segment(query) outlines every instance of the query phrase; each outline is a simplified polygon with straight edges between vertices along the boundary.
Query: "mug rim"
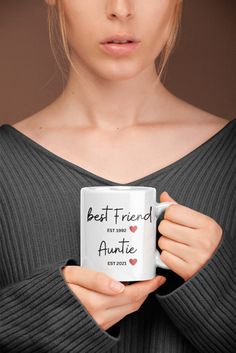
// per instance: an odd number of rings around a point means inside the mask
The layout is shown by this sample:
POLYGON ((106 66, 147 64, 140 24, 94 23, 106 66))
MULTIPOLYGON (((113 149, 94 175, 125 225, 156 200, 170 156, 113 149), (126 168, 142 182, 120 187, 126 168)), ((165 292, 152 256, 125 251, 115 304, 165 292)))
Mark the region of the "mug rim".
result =
POLYGON ((127 186, 119 185, 115 186, 111 185, 112 186, 107 185, 109 186, 93 186, 85 187, 81 188, 81 190, 83 189, 95 191, 132 191, 138 191, 138 190, 142 191, 157 190, 153 187, 139 186, 127 186))

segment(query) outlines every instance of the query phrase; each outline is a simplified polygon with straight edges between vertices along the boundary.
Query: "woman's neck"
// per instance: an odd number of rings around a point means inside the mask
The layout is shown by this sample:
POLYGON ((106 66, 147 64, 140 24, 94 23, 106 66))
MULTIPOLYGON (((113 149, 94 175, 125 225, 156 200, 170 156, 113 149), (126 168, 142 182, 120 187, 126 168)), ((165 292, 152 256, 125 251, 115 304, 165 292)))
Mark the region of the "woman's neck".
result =
POLYGON ((134 79, 117 82, 101 82, 101 79, 86 79, 82 74, 79 80, 74 71, 70 71, 67 83, 63 92, 53 104, 57 107, 62 119, 66 117, 66 123, 76 126, 91 127, 95 127, 106 130, 123 129, 127 127, 143 124, 155 123, 163 120, 164 112, 170 100, 174 97, 163 85, 159 80, 156 74, 152 72, 148 73, 142 73, 134 79))

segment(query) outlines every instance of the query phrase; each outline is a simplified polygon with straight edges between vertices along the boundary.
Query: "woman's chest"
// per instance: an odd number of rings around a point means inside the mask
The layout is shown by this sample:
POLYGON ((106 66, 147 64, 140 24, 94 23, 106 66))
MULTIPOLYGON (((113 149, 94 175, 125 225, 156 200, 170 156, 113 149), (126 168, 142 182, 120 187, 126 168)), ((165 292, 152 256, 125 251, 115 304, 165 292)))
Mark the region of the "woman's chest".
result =
MULTIPOLYGON (((147 124, 129 127, 121 131, 108 132, 95 129, 81 130, 59 129, 55 128, 53 132, 48 132, 46 128, 40 133, 34 133, 31 128, 30 137, 51 153, 65 160, 108 180, 118 183, 129 183, 140 179, 173 164, 196 149, 218 130, 218 126, 189 123, 172 125, 168 124, 147 124)), ((25 127, 20 125, 20 130, 24 132, 25 127)))
MULTIPOLYGON (((84 178, 82 183, 81 175, 70 177, 61 174, 61 178, 56 178, 59 174, 54 173, 53 178, 33 179, 32 174, 25 173, 24 178, 9 182, 2 190, 0 201, 1 210, 0 221, 0 270, 1 286, 23 279, 37 269, 61 260, 72 257, 80 262, 80 190, 82 186, 100 185, 94 179, 84 178)), ((212 217, 223 226, 227 220, 232 218, 229 214, 222 216, 219 202, 229 202, 227 208, 231 213, 230 199, 227 195, 227 180, 225 187, 223 184, 220 192, 214 192, 215 180, 210 181, 205 172, 203 180, 201 173, 195 174, 193 179, 189 174, 187 178, 183 170, 176 169, 160 180, 153 180, 147 184, 143 183, 142 185, 156 187, 158 203, 161 191, 168 190, 177 202, 204 213, 212 217)))

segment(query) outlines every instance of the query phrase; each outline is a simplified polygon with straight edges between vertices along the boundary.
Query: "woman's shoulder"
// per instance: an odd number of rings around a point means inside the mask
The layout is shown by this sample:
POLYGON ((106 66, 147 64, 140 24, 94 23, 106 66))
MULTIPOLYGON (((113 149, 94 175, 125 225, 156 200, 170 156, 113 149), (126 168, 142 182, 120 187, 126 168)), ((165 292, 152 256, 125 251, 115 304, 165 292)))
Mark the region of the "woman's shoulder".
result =
POLYGON ((166 112, 166 116, 171 117, 171 121, 172 131, 176 131, 177 141, 183 141, 184 146, 188 145, 192 148, 201 144, 210 139, 215 135, 219 133, 223 136, 230 134, 235 134, 236 122, 236 118, 229 118, 211 113, 188 102, 176 96, 171 93, 168 106, 167 105, 166 112))
POLYGON ((235 122, 235 118, 228 118, 211 113, 184 100, 176 96, 175 95, 173 101, 172 111, 174 111, 174 115, 185 125, 191 128, 191 127, 200 129, 204 129, 217 130, 223 128, 229 121, 234 120, 235 122))
POLYGON ((190 137, 197 142, 202 142, 206 141, 216 134, 222 131, 222 135, 235 134, 236 126, 236 118, 229 118, 211 113, 185 101, 181 99, 177 98, 175 106, 175 113, 177 118, 177 123, 181 132, 182 137, 190 137))
POLYGON ((208 140, 209 139, 213 136, 219 133, 223 135, 227 135, 234 134, 235 136, 236 130, 236 120, 235 118, 231 119, 219 116, 203 111, 200 110, 200 112, 198 112, 198 116, 195 118, 193 114, 193 116, 191 126, 193 134, 194 136, 194 132, 195 130, 195 134, 204 135, 208 136, 208 140))

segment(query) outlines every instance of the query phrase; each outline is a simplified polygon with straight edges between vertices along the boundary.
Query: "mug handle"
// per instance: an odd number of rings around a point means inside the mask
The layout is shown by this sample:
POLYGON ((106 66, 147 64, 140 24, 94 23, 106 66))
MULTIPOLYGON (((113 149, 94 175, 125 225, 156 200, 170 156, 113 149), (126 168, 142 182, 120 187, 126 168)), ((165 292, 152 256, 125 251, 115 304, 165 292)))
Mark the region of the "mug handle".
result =
MULTIPOLYGON (((175 202, 164 202, 158 203, 156 202, 154 206, 155 214, 156 218, 158 219, 163 212, 164 212, 166 208, 172 204, 178 204, 175 202)), ((171 270, 170 269, 160 258, 160 254, 158 250, 156 248, 155 257, 155 261, 156 267, 158 267, 171 270)))

